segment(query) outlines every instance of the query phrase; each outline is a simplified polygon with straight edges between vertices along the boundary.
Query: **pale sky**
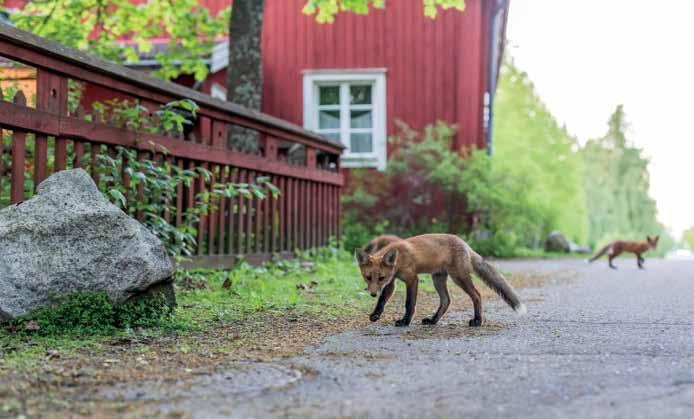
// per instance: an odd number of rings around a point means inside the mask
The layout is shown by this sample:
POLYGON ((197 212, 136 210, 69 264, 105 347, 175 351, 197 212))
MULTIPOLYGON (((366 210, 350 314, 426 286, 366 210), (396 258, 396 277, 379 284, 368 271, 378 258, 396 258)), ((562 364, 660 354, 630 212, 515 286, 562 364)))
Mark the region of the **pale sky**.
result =
POLYGON ((581 143, 605 133, 607 119, 617 104, 623 103, 631 127, 628 137, 650 158, 651 194, 657 201, 660 221, 672 229, 677 238, 685 228, 694 224, 694 86, 694 1, 686 0, 512 0, 507 31, 508 51, 520 68, 528 73, 542 99, 560 123, 564 122, 581 143))

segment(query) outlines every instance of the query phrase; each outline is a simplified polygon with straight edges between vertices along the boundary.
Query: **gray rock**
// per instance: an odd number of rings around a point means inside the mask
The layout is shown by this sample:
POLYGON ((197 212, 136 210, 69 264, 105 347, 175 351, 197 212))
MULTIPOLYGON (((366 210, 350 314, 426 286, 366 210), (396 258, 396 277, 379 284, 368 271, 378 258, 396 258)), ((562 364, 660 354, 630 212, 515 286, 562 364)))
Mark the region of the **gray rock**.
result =
POLYGON ((570 242, 570 253, 589 254, 591 253, 591 249, 588 247, 579 245, 573 242, 570 242))
POLYGON ((549 252, 562 252, 566 253, 570 252, 570 244, 566 237, 562 233, 558 231, 552 231, 548 236, 545 242, 545 250, 549 252))
POLYGON ((31 199, 0 211, 0 321, 6 321, 51 303, 55 298, 79 292, 105 292, 113 302, 119 304, 153 291, 163 295, 170 305, 176 304, 172 286, 174 267, 161 241, 142 225, 105 199, 87 173, 80 168, 56 173, 40 184, 35 195, 31 199))

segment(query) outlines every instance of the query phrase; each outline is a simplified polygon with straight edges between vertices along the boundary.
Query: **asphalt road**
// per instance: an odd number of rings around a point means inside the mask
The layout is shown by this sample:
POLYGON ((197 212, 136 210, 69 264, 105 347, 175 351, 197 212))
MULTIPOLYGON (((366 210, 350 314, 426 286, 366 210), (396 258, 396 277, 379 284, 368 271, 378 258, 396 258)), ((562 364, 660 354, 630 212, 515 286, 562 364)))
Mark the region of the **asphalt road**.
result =
POLYGON ((539 262, 500 262, 505 271, 535 271, 558 279, 554 284, 519 291, 530 312, 521 318, 497 300, 485 306, 489 327, 472 330, 466 325, 471 313, 449 311, 434 332, 419 323, 405 330, 388 325, 376 325, 363 330, 335 336, 318 348, 309 349, 304 356, 277 365, 247 366, 243 374, 234 371, 204 380, 160 405, 161 411, 184 411, 196 417, 300 417, 525 418, 694 418, 694 261, 647 260, 645 271, 638 271, 632 259, 616 260, 619 270, 609 270, 604 261, 591 265, 579 260, 539 262), (264 376, 272 377, 275 387, 267 387, 264 376))

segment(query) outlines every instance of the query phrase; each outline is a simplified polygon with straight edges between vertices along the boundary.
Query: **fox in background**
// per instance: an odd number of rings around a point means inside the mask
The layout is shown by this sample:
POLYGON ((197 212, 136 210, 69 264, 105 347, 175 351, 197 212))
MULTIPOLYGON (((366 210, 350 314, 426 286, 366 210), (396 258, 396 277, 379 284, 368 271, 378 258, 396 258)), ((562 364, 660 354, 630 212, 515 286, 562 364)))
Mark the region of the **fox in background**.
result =
POLYGON ((450 298, 447 286, 448 276, 469 295, 473 302, 474 316, 468 324, 473 327, 481 326, 483 321, 482 300, 472 281, 472 273, 475 273, 510 306, 520 314, 526 313, 526 309, 513 288, 497 270, 470 248, 468 244, 455 235, 443 234, 426 234, 403 240, 396 236, 381 236, 373 240, 363 249, 356 249, 355 254, 362 276, 367 285, 367 291, 374 297, 379 297, 376 307, 370 316, 370 321, 377 321, 382 314, 386 303, 395 291, 396 278, 406 283, 406 310, 403 318, 395 322, 395 326, 408 326, 415 312, 419 280, 417 274, 428 273, 432 275, 433 282, 440 299, 439 307, 433 315, 422 320, 422 324, 435 325, 448 309, 450 298))
POLYGON ((613 265, 612 261, 622 253, 625 252, 630 252, 636 254, 637 264, 639 269, 644 269, 643 264, 645 260, 642 256, 642 254, 657 247, 659 236, 652 237, 647 236, 645 241, 625 241, 619 240, 608 244, 595 254, 588 262, 592 262, 598 259, 607 253, 608 257, 608 264, 610 268, 617 269, 617 267, 613 265))

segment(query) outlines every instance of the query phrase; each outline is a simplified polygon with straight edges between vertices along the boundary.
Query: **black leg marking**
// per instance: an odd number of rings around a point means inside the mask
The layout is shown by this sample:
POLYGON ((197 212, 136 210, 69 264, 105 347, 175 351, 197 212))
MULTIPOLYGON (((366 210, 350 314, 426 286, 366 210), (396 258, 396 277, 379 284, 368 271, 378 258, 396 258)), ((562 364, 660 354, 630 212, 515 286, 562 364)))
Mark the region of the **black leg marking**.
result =
POLYGON ((393 279, 390 283, 385 286, 382 291, 376 306, 374 310, 368 318, 373 322, 379 320, 384 310, 385 305, 394 292, 395 288, 396 279, 393 279))
POLYGON ((395 322, 395 326, 401 327, 404 326, 409 326, 415 311, 417 297, 418 285, 418 279, 416 275, 413 279, 407 282, 406 301, 405 314, 403 318, 395 322))
POLYGON ((448 309, 450 302, 450 298, 447 286, 448 272, 443 272, 441 273, 437 273, 432 275, 433 282, 440 299, 440 303, 438 309, 431 317, 425 318, 422 320, 422 324, 429 325, 434 325, 438 322, 448 309))

